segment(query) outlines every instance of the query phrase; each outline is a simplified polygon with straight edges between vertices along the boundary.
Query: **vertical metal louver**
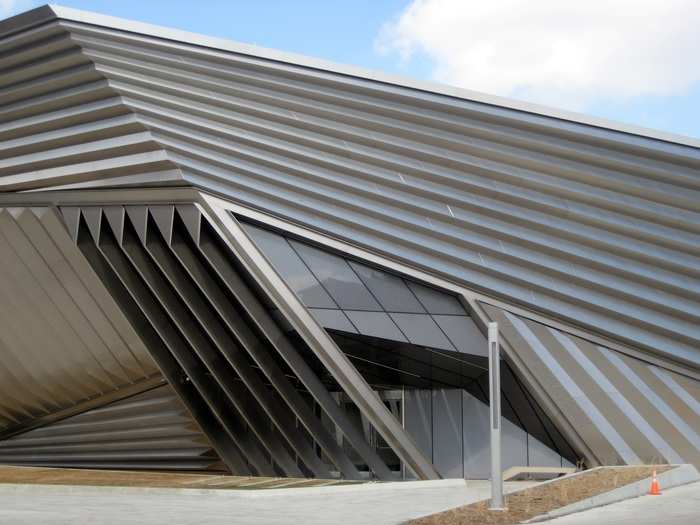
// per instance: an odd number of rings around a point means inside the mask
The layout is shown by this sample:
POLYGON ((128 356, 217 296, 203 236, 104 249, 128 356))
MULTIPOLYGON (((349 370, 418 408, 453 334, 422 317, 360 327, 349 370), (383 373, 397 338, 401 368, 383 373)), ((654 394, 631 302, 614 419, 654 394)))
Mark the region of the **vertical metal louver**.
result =
POLYGON ((244 474, 331 477, 334 469, 344 477, 354 479, 362 476, 297 389, 296 380, 303 384, 377 477, 391 480, 392 474, 376 453, 366 442, 363 434, 340 408, 279 328, 193 205, 178 206, 130 206, 61 208, 80 249, 135 326, 139 326, 153 356, 167 378, 194 414, 232 472, 244 474), (332 464, 324 463, 314 447, 315 443, 332 464), (288 364, 283 367, 278 360, 281 353, 288 364), (305 438, 304 431, 312 435, 312 441, 305 438))

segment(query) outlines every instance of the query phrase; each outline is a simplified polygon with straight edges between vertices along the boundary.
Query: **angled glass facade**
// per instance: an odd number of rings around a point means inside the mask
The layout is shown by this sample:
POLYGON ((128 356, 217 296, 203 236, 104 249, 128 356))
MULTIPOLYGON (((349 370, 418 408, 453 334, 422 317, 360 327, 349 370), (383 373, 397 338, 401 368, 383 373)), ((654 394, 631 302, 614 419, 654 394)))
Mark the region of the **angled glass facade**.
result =
MULTIPOLYGON (((489 475, 487 343, 483 335, 456 296, 397 275, 344 257, 260 227, 244 223, 243 227, 321 325, 330 331, 335 341, 371 385, 380 392, 400 392, 403 423, 444 477, 484 478, 489 475)), ((515 466, 546 466, 571 467, 579 458, 535 401, 528 395, 510 367, 504 362, 502 384, 504 423, 504 468, 515 466)))

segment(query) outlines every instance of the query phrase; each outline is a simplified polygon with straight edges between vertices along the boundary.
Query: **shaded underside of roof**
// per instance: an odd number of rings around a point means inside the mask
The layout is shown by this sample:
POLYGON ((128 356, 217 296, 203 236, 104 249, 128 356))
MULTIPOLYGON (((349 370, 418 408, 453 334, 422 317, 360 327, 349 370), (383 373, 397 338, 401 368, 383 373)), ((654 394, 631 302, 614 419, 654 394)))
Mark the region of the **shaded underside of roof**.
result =
POLYGON ((129 323, 69 236, 57 212, 49 208, 0 208, 0 361, 0 434, 9 429, 23 428, 35 421, 102 397, 114 395, 160 375, 157 367, 133 326, 129 323))
POLYGON ((98 407, 0 442, 0 462, 15 465, 35 465, 80 468, 99 468, 145 470, 226 471, 225 467, 196 422, 169 385, 160 386, 98 407))
POLYGON ((410 264, 477 291, 695 367, 700 361, 700 151, 692 139, 671 141, 466 98, 353 74, 353 70, 323 70, 321 63, 285 61, 283 55, 254 56, 253 48, 188 37, 178 42, 178 32, 158 32, 138 24, 105 26, 112 19, 77 15, 69 9, 47 7, 0 25, 0 192, 67 189, 193 185, 233 201, 410 264))

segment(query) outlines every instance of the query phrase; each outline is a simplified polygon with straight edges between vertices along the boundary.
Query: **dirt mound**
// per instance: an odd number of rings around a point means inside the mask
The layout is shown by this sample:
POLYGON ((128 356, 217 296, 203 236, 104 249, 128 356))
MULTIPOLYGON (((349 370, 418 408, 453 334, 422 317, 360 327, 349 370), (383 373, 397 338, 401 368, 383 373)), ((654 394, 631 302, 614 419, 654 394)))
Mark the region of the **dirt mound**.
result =
POLYGON ((407 525, 482 525, 487 524, 508 525, 517 524, 534 517, 556 509, 649 477, 655 469, 659 473, 671 468, 667 466, 637 466, 633 467, 604 467, 559 479, 509 494, 505 496, 507 511, 488 511, 489 500, 485 500, 407 522, 407 525))

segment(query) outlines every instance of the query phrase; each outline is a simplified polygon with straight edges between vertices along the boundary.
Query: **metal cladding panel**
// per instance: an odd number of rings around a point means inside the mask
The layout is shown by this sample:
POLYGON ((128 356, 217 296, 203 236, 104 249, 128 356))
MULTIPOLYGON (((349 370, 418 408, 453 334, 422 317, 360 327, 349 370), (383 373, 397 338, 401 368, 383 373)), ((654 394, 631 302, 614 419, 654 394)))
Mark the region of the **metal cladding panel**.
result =
POLYGON ((160 374, 141 340, 74 244, 56 210, 45 208, 0 208, 0 433, 32 423, 35 419, 52 414, 103 395, 110 395, 137 382, 160 374))
POLYGON ((404 392, 404 425, 407 431, 412 437, 421 450, 427 457, 432 459, 433 455, 433 434, 432 423, 433 419, 432 410, 432 394, 431 390, 409 389, 404 392))
POLYGON ((95 468, 112 468, 166 470, 226 470, 223 464, 205 436, 170 386, 165 385, 28 432, 4 441, 0 441, 0 463, 22 465, 95 468))
POLYGON ((602 464, 685 463, 700 464, 700 382, 690 378, 519 316, 489 305, 483 305, 485 311, 493 321, 497 321, 503 337, 522 365, 526 367, 541 389, 553 402, 559 412, 558 416, 564 418, 602 464))

